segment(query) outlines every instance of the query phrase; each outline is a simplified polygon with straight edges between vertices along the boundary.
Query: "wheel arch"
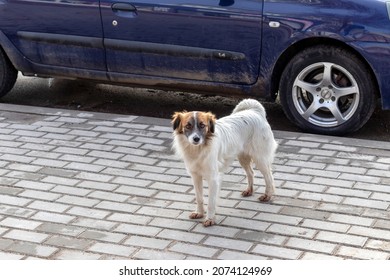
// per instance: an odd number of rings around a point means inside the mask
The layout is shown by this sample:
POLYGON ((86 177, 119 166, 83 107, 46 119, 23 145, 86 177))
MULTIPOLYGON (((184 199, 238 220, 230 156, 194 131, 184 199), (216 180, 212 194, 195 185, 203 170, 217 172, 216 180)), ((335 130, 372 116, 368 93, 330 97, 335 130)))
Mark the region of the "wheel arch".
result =
POLYGON ((322 45, 322 46, 337 47, 342 48, 346 50, 354 55, 359 58, 361 62, 365 64, 367 69, 368 69, 376 87, 375 91, 375 95, 380 98, 380 87, 378 83, 377 78, 372 68, 365 58, 356 50, 352 47, 345 43, 336 39, 330 38, 318 37, 316 38, 309 38, 301 40, 290 46, 280 55, 275 65, 271 75, 270 92, 272 98, 276 99, 279 89, 279 85, 282 74, 286 66, 295 55, 307 48, 322 45))

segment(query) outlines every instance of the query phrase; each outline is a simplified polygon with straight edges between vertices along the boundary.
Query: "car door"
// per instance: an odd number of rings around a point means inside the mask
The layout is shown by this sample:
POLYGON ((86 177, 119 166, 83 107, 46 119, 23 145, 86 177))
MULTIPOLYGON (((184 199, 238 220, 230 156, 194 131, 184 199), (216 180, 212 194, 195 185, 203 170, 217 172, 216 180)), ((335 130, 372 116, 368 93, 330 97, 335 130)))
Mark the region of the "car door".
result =
POLYGON ((227 83, 252 84, 257 80, 260 60, 262 0, 168 0, 164 1, 148 0, 101 0, 101 9, 108 71, 112 73, 130 74, 227 83))
POLYGON ((68 1, 64 0, 9 0, 0 5, 1 12, 0 23, 3 32, 26 58, 36 64, 74 68, 101 70, 106 70, 101 21, 99 6, 99 0, 85 0, 81 1, 75 0, 68 1))

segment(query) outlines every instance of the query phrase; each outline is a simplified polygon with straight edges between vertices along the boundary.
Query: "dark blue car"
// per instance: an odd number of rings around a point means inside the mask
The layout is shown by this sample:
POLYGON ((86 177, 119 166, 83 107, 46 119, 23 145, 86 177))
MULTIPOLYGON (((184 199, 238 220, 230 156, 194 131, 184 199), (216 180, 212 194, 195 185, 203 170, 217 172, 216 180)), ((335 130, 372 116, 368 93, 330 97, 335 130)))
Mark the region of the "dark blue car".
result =
POLYGON ((286 114, 291 121, 306 131, 328 134, 343 134, 357 130, 365 124, 373 112, 380 97, 382 109, 390 109, 390 2, 382 0, 169 0, 161 1, 145 0, 0 0, 0 96, 5 95, 14 85, 18 70, 25 75, 78 78, 110 83, 165 89, 177 89, 195 92, 234 95, 275 100, 278 96, 286 114))

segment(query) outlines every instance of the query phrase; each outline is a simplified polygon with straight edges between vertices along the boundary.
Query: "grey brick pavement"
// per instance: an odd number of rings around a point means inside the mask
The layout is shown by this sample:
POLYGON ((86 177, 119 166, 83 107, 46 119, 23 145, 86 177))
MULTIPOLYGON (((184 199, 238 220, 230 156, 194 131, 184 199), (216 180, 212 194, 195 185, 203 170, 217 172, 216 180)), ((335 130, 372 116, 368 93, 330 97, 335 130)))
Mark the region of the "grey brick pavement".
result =
POLYGON ((264 183, 258 172, 255 182, 259 189, 256 196, 242 199, 240 192, 245 186, 244 173, 236 161, 224 179, 218 211, 218 225, 205 229, 199 222, 187 219, 194 206, 194 196, 189 176, 185 172, 183 164, 174 157, 170 149, 171 131, 169 120, 132 116, 71 111, 0 104, 0 259, 269 259, 390 259, 390 143, 274 131, 280 145, 274 166, 278 194, 271 203, 263 204, 257 201, 258 194, 264 189, 264 183))

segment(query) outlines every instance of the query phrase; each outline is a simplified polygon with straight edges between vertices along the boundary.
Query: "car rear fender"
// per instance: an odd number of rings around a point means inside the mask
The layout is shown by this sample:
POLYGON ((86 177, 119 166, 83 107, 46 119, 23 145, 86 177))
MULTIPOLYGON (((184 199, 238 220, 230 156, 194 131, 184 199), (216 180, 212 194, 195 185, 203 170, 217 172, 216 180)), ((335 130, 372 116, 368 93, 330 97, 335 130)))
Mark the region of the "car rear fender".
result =
POLYGON ((32 72, 32 66, 28 59, 25 57, 23 55, 12 43, 5 35, 1 30, 0 33, 0 46, 3 50, 16 70, 23 72, 32 72))

